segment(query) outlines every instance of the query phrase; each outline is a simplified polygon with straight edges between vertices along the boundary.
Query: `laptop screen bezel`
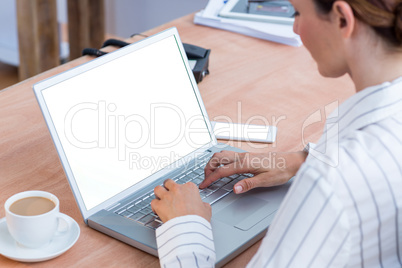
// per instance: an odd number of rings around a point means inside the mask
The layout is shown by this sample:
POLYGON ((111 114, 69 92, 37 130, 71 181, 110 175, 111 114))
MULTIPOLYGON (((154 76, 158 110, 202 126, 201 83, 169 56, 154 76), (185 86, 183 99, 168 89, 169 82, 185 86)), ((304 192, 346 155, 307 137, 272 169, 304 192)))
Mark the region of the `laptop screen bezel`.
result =
POLYGON ((79 207, 85 222, 92 215, 103 209, 109 207, 140 189, 160 178, 168 174, 179 167, 172 164, 137 183, 108 199, 91 209, 87 210, 67 158, 60 140, 58 136, 57 131, 52 121, 51 115, 47 107, 42 91, 54 85, 88 71, 102 65, 154 43, 169 37, 174 36, 175 38, 192 86, 211 138, 211 142, 202 146, 180 160, 184 165, 199 155, 204 153, 209 148, 218 144, 213 131, 213 130, 193 74, 190 67, 180 38, 177 29, 173 27, 147 38, 100 57, 44 80, 37 83, 33 86, 34 92, 55 146, 74 196, 79 207))

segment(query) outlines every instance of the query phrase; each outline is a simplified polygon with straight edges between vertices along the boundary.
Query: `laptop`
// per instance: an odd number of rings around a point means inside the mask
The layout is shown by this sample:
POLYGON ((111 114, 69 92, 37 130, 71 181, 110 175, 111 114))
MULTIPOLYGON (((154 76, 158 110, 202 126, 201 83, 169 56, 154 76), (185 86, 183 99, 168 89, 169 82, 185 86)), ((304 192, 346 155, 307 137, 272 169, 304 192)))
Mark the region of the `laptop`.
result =
MULTIPOLYGON (((153 189, 169 177, 180 183, 191 181, 198 184, 204 179, 203 169, 214 152, 224 150, 242 151, 217 142, 176 28, 171 28, 162 32, 35 84, 34 91, 53 140, 71 188, 86 224, 99 231, 153 255, 158 256, 155 231, 162 223, 150 208, 150 201, 154 198, 153 189)), ((216 266, 220 267, 263 237, 290 184, 277 187, 258 189, 239 195, 233 194, 233 184, 252 174, 237 174, 218 181, 200 193, 204 200, 212 204, 212 224, 217 257, 216 266)))

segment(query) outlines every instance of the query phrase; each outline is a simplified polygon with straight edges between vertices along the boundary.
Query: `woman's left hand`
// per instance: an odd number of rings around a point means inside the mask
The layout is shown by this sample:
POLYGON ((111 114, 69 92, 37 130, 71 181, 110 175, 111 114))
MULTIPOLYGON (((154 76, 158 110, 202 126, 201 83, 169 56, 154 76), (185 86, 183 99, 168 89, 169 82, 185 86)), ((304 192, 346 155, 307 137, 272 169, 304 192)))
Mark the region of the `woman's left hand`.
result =
POLYGON ((160 186, 156 186, 154 190, 155 196, 156 197, 151 203, 152 210, 158 215, 163 222, 165 222, 176 217, 188 215, 199 215, 209 221, 211 220, 211 207, 209 204, 202 201, 200 196, 198 187, 193 183, 189 182, 185 184, 178 184, 168 178, 164 183, 164 187, 160 186))

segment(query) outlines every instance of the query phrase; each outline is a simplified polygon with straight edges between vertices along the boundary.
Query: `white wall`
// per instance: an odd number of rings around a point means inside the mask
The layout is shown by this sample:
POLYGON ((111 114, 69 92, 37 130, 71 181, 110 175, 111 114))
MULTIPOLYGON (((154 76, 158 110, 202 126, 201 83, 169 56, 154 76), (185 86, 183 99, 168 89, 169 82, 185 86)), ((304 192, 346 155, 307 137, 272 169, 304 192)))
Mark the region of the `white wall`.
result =
MULTIPOLYGON (((111 35, 123 38, 127 38, 134 33, 139 33, 167 22, 174 19, 204 8, 207 4, 209 0, 105 0, 106 20, 106 32, 111 35)), ((13 65, 19 65, 18 50, 18 38, 15 0, 0 0, 0 61, 13 65)), ((67 11, 66 0, 57 0, 58 16, 59 23, 67 23, 67 11)), ((61 49, 61 58, 67 57, 68 49, 67 44, 62 44, 61 49)))
POLYGON ((174 19, 204 8, 207 4, 209 0, 105 0, 106 14, 106 32, 119 37, 126 38, 135 33, 139 33, 170 21, 174 19))
MULTIPOLYGON (((11 65, 18 66, 19 64, 18 37, 17 21, 16 6, 16 0, 0 0, 0 61, 11 65)), ((64 23, 67 21, 67 13, 66 0, 57 0, 57 6, 58 18, 59 22, 64 23)), ((67 44, 61 44, 61 57, 65 59, 68 55, 68 49, 67 44)))
POLYGON ((19 61, 18 56, 18 35, 17 28, 16 7, 15 0, 1 0, 0 7, 0 61, 9 64, 14 65, 18 65, 19 61))

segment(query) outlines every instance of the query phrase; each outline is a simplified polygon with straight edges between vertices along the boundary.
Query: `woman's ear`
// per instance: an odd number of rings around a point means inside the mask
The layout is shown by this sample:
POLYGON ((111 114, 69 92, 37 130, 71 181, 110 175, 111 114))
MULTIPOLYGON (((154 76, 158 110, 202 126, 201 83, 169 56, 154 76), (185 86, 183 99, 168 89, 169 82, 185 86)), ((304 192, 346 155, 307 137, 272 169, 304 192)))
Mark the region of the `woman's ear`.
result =
POLYGON ((343 1, 335 1, 333 5, 332 10, 334 16, 334 20, 337 25, 338 29, 339 29, 341 34, 343 38, 348 38, 352 35, 355 25, 356 20, 354 16, 353 10, 349 4, 347 2, 343 1))

